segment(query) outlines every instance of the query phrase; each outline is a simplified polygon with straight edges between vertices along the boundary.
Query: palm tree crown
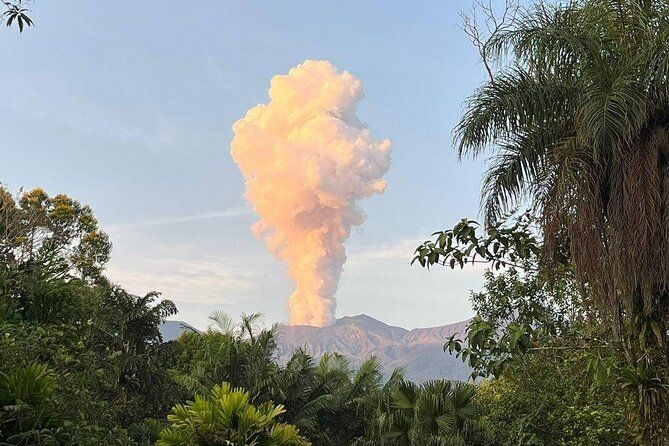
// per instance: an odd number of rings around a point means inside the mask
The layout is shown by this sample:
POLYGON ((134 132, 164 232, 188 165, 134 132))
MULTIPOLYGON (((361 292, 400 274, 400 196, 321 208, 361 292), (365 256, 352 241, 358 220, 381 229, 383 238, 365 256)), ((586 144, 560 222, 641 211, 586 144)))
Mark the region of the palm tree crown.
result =
POLYGON ((622 315, 649 314, 667 306, 666 292, 669 285, 669 82, 669 2, 645 0, 582 0, 548 6, 544 3, 520 13, 513 27, 492 37, 487 51, 500 62, 500 70, 470 98, 465 114, 455 130, 458 154, 476 156, 494 146, 492 162, 483 183, 482 204, 487 223, 493 223, 514 207, 529 202, 541 216, 547 255, 567 247, 580 278, 589 286, 620 329, 622 315), (661 305, 654 300, 659 293, 666 295, 661 305))

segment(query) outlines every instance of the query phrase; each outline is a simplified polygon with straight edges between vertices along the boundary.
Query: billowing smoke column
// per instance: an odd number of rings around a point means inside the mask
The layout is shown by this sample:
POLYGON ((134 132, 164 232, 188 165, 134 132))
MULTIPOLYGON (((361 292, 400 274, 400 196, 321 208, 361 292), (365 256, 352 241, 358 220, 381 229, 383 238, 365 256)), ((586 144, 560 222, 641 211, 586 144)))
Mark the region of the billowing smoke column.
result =
POLYGON ((362 224, 365 216, 355 201, 376 193, 382 193, 387 185, 382 177, 390 168, 390 141, 374 139, 367 128, 356 116, 357 104, 364 96, 360 81, 346 71, 340 72, 330 62, 308 60, 283 75, 277 75, 271 81, 269 103, 254 107, 233 126, 234 138, 231 144, 231 153, 246 179, 246 196, 260 217, 253 227, 253 232, 264 239, 269 249, 288 264, 288 272, 297 285, 289 300, 290 324, 323 326, 334 322, 336 304, 335 295, 346 258, 343 243, 349 236, 352 227, 362 224))

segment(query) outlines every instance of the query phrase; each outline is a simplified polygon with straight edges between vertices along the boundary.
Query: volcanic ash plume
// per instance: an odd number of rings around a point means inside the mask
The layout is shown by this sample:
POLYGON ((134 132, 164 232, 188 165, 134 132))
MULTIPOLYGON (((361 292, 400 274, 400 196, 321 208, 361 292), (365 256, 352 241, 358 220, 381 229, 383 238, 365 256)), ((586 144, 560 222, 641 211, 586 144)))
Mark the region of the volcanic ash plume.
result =
POLYGON ((349 237, 352 226, 362 224, 365 216, 355 201, 385 190, 386 182, 381 179, 390 167, 390 141, 374 139, 367 128, 356 116, 357 104, 364 96, 360 81, 346 71, 340 72, 329 62, 309 60, 289 71, 288 75, 277 75, 271 81, 269 103, 254 107, 233 126, 234 138, 231 144, 231 153, 246 179, 246 196, 261 219, 253 225, 253 232, 264 239, 269 249, 279 258, 287 262, 289 275, 295 280, 296 288, 289 300, 290 324, 323 326, 333 322, 336 306, 335 295, 346 256, 343 242, 349 237))

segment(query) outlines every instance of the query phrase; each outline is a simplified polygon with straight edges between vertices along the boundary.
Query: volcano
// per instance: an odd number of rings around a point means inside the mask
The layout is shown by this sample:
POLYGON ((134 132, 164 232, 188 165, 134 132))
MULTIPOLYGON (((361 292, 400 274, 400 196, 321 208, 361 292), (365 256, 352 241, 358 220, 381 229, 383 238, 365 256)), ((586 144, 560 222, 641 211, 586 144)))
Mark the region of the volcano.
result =
POLYGON ((418 382, 436 379, 467 380, 471 372, 470 368, 459 359, 444 352, 443 347, 447 337, 458 332, 461 337, 464 335, 468 320, 437 327, 408 329, 386 324, 369 316, 363 314, 339 318, 332 326, 318 327, 300 325, 288 326, 280 326, 278 332, 279 362, 286 363, 296 348, 303 348, 316 358, 327 352, 343 354, 355 366, 374 355, 381 362, 385 376, 390 375, 395 368, 403 368, 406 379, 418 382))

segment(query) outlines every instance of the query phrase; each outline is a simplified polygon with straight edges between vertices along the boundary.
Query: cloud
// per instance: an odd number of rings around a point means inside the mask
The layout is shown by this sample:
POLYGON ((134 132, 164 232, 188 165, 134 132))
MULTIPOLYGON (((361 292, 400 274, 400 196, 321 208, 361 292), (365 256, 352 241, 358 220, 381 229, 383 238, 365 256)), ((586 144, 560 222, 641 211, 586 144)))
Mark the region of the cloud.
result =
POLYGON ((251 214, 247 207, 240 207, 221 211, 181 216, 177 216, 131 223, 121 224, 111 224, 106 226, 105 230, 110 233, 116 233, 127 230, 133 230, 153 227, 167 225, 207 220, 232 218, 251 214))
POLYGON ((222 305, 230 304, 237 297, 241 294, 247 294, 257 289, 257 281, 253 274, 236 259, 224 257, 204 257, 197 259, 173 249, 168 258, 146 259, 131 265, 112 263, 107 272, 108 276, 125 288, 136 294, 142 294, 152 290, 160 291, 168 298, 188 302, 207 302, 222 305))
MULTIPOLYGON (((362 268, 372 265, 376 262, 402 262, 411 267, 419 269, 422 268, 418 264, 411 265, 415 250, 425 239, 424 235, 423 237, 409 238, 402 239, 394 243, 362 248, 356 250, 352 250, 348 256, 347 264, 349 267, 362 268)), ((483 263, 475 263, 464 266, 466 267, 462 269, 468 271, 472 270, 479 274, 486 270, 488 266, 483 263)), ((451 269, 448 266, 444 267, 438 265, 431 268, 438 270, 442 268, 451 269)))
POLYGON ((470 292, 479 290, 483 284, 483 276, 486 266, 481 264, 470 265, 461 270, 444 267, 435 267, 429 270, 418 265, 411 265, 414 249, 425 239, 424 235, 414 238, 404 238, 394 242, 371 246, 349 249, 348 258, 338 296, 341 314, 355 314, 366 313, 387 323, 408 327, 434 326, 463 320, 473 316, 469 300, 470 292))
MULTIPOLYGON (((263 312, 268 322, 286 321, 285 296, 290 292, 291 284, 285 275, 285 266, 279 263, 256 242, 252 238, 231 240, 227 236, 215 235, 199 245, 194 242, 184 245, 169 243, 158 244, 153 240, 148 240, 145 233, 138 231, 115 240, 115 252, 108 270, 109 277, 133 293, 140 294, 153 290, 162 291, 164 298, 175 300, 180 312, 176 317, 200 327, 206 327, 206 317, 213 310, 223 310, 236 317, 242 312, 263 312)), ((460 270, 445 268, 435 268, 430 271, 410 263, 414 249, 425 237, 417 236, 372 246, 354 246, 349 249, 345 272, 338 294, 340 316, 365 313, 391 324, 410 327, 432 326, 466 319, 472 315, 469 300, 469 290, 478 290, 482 286, 484 266, 478 265, 460 270)))
POLYGON ((254 233, 265 241, 269 250, 288 264, 288 273, 295 282, 295 290, 289 298, 291 324, 323 326, 334 322, 336 305, 335 296, 346 257, 344 243, 349 237, 352 228, 363 223, 365 216, 358 203, 361 199, 383 193, 387 184, 383 177, 390 167, 391 141, 376 139, 357 117, 357 106, 364 96, 360 81, 346 71, 340 71, 327 61, 308 60, 284 74, 273 77, 269 91, 270 101, 252 108, 233 125, 234 138, 231 144, 231 154, 246 179, 246 196, 261 219, 253 225, 254 233))
POLYGON ((49 85, 49 79, 36 78, 31 80, 23 79, 11 80, 2 91, 21 91, 26 94, 19 95, 5 95, 0 92, 0 103, 14 115, 38 121, 47 121, 67 129, 74 130, 79 134, 84 133, 132 144, 152 152, 169 150, 184 151, 200 145, 203 140, 202 129, 197 129, 155 104, 144 102, 129 108, 122 109, 108 103, 95 103, 89 97, 78 95, 71 90, 52 88, 48 93, 36 88, 35 85, 49 85))

